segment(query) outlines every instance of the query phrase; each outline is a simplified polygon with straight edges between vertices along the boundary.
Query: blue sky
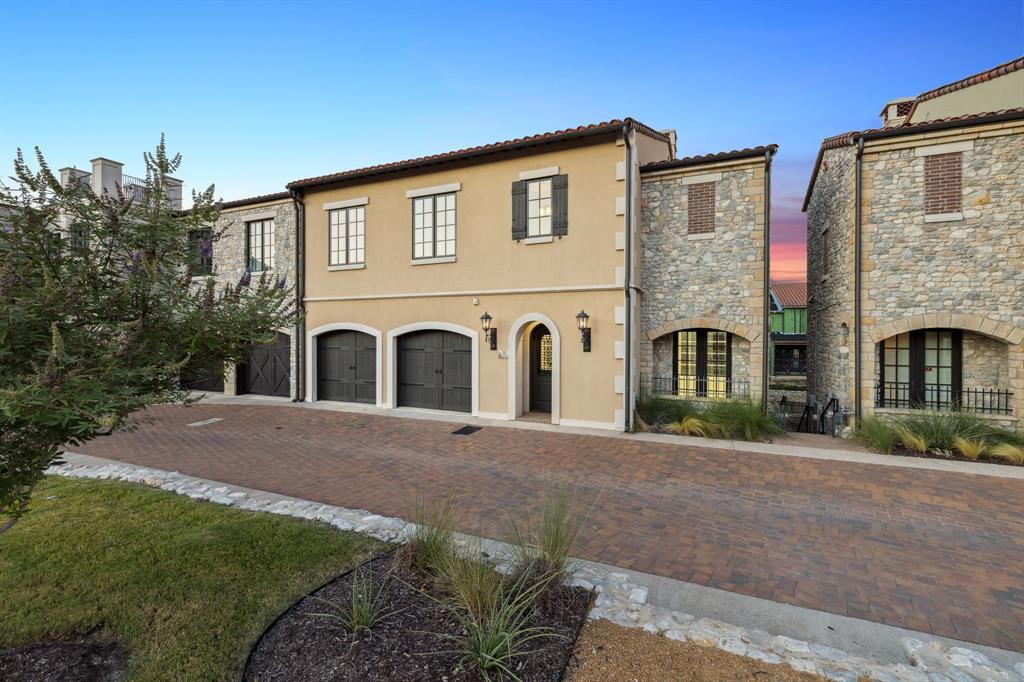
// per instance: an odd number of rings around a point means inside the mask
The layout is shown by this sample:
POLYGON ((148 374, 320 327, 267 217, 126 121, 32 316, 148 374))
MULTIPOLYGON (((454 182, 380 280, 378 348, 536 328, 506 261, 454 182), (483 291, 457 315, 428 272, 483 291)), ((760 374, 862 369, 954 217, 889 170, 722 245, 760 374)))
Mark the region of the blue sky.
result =
POLYGON ((171 149, 185 156, 180 175, 190 187, 216 183, 218 196, 229 199, 281 190, 288 180, 625 116, 678 131, 680 156, 772 143, 779 143, 773 194, 778 275, 798 274, 803 228, 799 205, 820 139, 845 130, 876 126, 882 103, 897 96, 910 96, 1024 54, 1024 4, 1019 0, 899 2, 532 3, 148 2, 31 3, 0 0, 0 161, 6 176, 16 147, 41 146, 52 166, 87 166, 98 155, 126 162, 126 173, 141 174, 141 154, 165 132, 171 149))

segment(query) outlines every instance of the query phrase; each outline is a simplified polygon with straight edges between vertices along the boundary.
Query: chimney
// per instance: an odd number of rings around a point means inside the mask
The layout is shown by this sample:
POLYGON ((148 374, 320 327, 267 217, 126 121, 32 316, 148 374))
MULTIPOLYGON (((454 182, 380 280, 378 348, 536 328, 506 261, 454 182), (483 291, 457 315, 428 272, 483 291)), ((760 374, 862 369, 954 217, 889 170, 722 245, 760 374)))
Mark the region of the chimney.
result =
POLYGON ((880 113, 883 128, 891 128, 903 125, 915 102, 915 98, 898 98, 889 102, 885 105, 880 113))
POLYGON ((91 175, 87 172, 71 167, 67 167, 59 169, 60 179, 61 186, 67 187, 71 183, 76 181, 86 185, 90 184, 89 179, 91 175))
POLYGON ((123 164, 118 162, 101 157, 92 160, 92 174, 91 183, 93 191, 98 195, 102 195, 106 193, 110 195, 115 195, 117 190, 116 188, 122 184, 122 172, 123 164))
POLYGON ((660 132, 669 137, 670 143, 670 150, 668 160, 676 159, 677 143, 677 134, 675 129, 665 129, 658 132, 660 132))

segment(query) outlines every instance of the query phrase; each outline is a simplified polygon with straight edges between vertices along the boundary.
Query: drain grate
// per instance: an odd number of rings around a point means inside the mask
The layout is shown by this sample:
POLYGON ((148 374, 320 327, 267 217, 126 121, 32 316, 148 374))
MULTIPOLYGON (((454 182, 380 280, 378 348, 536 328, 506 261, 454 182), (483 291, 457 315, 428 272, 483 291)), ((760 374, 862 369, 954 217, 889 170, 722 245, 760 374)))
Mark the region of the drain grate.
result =
POLYGON ((482 427, 466 425, 452 432, 453 435, 469 435, 474 433, 480 431, 482 427))

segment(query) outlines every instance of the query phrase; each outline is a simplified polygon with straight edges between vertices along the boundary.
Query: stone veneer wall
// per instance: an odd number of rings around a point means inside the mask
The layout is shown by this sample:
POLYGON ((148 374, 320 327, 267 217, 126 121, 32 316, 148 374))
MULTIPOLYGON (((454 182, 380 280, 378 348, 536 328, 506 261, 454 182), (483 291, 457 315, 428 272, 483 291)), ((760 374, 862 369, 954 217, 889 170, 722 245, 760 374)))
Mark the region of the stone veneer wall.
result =
MULTIPOLYGON (((219 284, 236 284, 244 274, 247 266, 246 239, 246 222, 272 214, 274 218, 274 233, 275 245, 273 270, 266 273, 268 278, 273 277, 275 282, 283 275, 288 289, 296 285, 295 257, 296 217, 294 205, 291 199, 272 203, 222 210, 214 230, 221 235, 213 244, 213 258, 214 276, 219 284)), ((291 339, 290 378, 290 394, 293 399, 297 394, 297 357, 296 344, 302 340, 297 338, 297 328, 286 330, 291 339)), ((231 367, 225 376, 225 393, 234 393, 235 372, 231 367)), ((254 281, 259 277, 258 273, 253 275, 254 281)))
MULTIPOLYGON (((872 414, 878 361, 875 343, 898 333, 923 328, 958 328, 964 330, 964 387, 1012 389, 1015 415, 1024 413, 1024 194, 1024 126, 1019 121, 907 138, 891 138, 866 146, 863 175, 863 332, 861 391, 865 415, 872 414), (924 187, 925 159, 916 148, 949 143, 968 144, 962 152, 962 219, 939 222, 926 222, 924 187)), ((809 306, 809 391, 821 398, 833 394, 848 396, 846 406, 852 408, 853 296, 852 248, 853 238, 853 147, 826 151, 827 172, 820 172, 808 210, 808 276, 813 292, 809 306), (830 240, 828 274, 823 273, 821 232, 826 226, 844 236, 830 240), (849 325, 849 335, 839 329, 843 321, 849 325)))
POLYGON ((747 163, 682 169, 674 173, 642 177, 641 246, 643 265, 640 284, 642 291, 640 310, 641 331, 637 351, 641 376, 672 370, 671 332, 689 328, 719 328, 743 338, 733 338, 733 379, 750 381, 752 399, 760 400, 764 348, 762 333, 764 318, 764 164, 760 158, 747 163), (721 171, 722 179, 715 181, 715 228, 712 234, 688 235, 688 178, 721 171))

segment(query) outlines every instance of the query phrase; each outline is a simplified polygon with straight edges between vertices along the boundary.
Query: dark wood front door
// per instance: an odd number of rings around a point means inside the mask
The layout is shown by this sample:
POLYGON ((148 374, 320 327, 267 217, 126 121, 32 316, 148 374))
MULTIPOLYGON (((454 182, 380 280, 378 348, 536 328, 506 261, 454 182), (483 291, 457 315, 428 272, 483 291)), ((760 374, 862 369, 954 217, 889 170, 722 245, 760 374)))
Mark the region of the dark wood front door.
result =
POLYGON ((530 410, 538 412, 551 412, 552 391, 551 387, 553 354, 552 337, 546 326, 542 325, 537 325, 530 334, 530 364, 531 368, 530 395, 530 410))
POLYGON ((286 397, 290 396, 290 335, 278 333, 273 343, 254 346, 250 352, 249 358, 243 369, 245 392, 256 394, 286 397))
POLYGON ((371 335, 351 329, 320 334, 317 343, 317 399, 376 404, 376 339, 371 335))
POLYGON ((452 332, 437 330, 426 330, 406 334, 400 337, 398 343, 398 405, 403 406, 467 412, 471 412, 472 380, 472 350, 471 341, 468 337, 452 332))

